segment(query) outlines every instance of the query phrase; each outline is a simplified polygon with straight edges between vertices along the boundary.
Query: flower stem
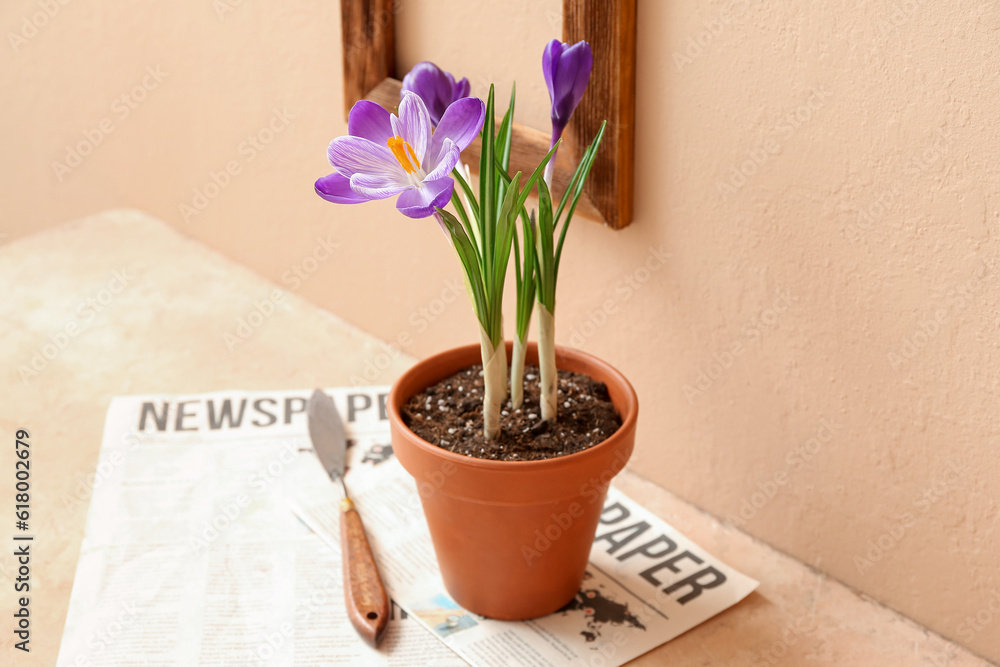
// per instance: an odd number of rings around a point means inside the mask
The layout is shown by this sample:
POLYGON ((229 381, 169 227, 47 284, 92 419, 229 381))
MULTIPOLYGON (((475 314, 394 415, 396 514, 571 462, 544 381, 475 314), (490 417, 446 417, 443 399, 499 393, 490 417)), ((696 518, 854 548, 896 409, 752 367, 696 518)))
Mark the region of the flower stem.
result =
POLYGON ((525 362, 526 348, 526 341, 515 335, 513 341, 513 345, 511 365, 510 396, 513 409, 519 409, 523 402, 523 378, 525 362))
MULTIPOLYGON (((543 179, 551 191, 552 186, 552 182, 556 160, 556 155, 554 152, 544 170, 543 179)), ((562 133, 562 129, 553 124, 552 139, 551 137, 550 149, 555 146, 561 137, 562 133)))
POLYGON ((494 345, 490 337, 484 328, 480 327, 481 339, 481 354, 483 366, 484 384, 483 416, 484 420, 484 435, 487 440, 492 440, 500 433, 500 413, 501 403, 506 399, 506 350, 502 338, 499 345, 494 345))
POLYGON ((538 323, 538 347, 540 374, 540 402, 542 419, 546 421, 555 421, 557 417, 557 388, 558 378, 555 357, 554 315, 539 301, 537 305, 538 323))
POLYGON ((509 394, 508 387, 508 372, 505 341, 501 339, 498 349, 498 355, 502 360, 499 370, 500 378, 498 386, 500 390, 499 399, 501 403, 505 402, 508 398, 509 394))

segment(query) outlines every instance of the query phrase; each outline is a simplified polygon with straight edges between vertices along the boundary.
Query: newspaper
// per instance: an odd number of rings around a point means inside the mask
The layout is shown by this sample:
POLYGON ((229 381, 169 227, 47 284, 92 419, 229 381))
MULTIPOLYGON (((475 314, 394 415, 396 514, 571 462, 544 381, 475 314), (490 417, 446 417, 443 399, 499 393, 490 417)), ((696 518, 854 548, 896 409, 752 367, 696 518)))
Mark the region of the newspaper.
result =
MULTIPOLYGON (((351 625, 344 610, 340 556, 292 514, 287 506, 295 480, 290 471, 299 457, 315 460, 306 432, 305 409, 310 390, 287 392, 230 392, 183 396, 115 397, 109 409, 93 486, 90 508, 57 664, 68 667, 143 665, 153 667, 296 665, 369 665, 455 667, 466 664, 396 606, 379 651, 364 644, 351 625)), ((329 390, 346 418, 352 438, 389 445, 383 410, 388 388, 329 390)), ((377 445, 350 448, 348 461, 355 471, 384 456, 377 445)))
POLYGON ((620 665, 699 624, 748 595, 758 583, 711 557, 661 520, 613 488, 609 492, 585 581, 575 600, 557 613, 528 622, 499 622, 464 611, 448 597, 440 576, 414 484, 392 455, 386 411, 387 387, 328 389, 346 421, 349 441, 346 482, 363 518, 393 605, 393 619, 378 651, 358 638, 344 610, 339 548, 339 496, 317 460, 307 437, 305 409, 310 390, 267 392, 233 391, 185 396, 116 397, 109 408, 87 524, 58 661, 58 666, 123 665, 423 665, 433 667, 459 665, 620 665))

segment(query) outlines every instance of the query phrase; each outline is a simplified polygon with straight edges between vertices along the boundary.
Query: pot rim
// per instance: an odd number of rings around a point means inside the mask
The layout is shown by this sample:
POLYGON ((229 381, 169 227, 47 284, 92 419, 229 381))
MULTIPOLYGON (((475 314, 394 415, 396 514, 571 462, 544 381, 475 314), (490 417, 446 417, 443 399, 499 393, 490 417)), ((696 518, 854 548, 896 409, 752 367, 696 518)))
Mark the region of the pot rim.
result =
MULTIPOLYGON (((477 359, 480 353, 480 344, 469 344, 448 349, 420 360, 400 375, 392 385, 388 399, 388 415, 391 426, 407 432, 412 436, 411 443, 426 453, 458 464, 500 472, 546 471, 572 465, 578 460, 611 446, 635 428, 638 412, 638 396, 626 376, 604 360, 581 350, 556 345, 557 367, 559 358, 577 358, 590 366, 598 373, 586 373, 591 377, 607 384, 615 382, 624 393, 625 399, 622 405, 612 401, 622 420, 622 424, 610 437, 588 448, 571 454, 546 459, 517 461, 485 459, 453 453, 426 441, 411 430, 402 419, 400 409, 409 398, 430 385, 426 385, 401 398, 397 389, 422 368, 439 364, 445 359, 474 354, 477 359)), ((537 344, 531 341, 527 347, 529 357, 537 353, 537 344)), ((508 358, 513 342, 507 341, 508 358)), ((454 370, 433 381, 437 382, 451 374, 454 370)))

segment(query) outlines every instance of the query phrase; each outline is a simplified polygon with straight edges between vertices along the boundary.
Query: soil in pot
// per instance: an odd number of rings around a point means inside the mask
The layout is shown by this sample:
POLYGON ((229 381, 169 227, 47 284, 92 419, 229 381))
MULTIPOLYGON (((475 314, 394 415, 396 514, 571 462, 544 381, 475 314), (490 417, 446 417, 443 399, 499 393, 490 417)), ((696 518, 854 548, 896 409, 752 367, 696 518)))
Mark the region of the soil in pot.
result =
POLYGON ((583 451, 607 439, 621 426, 622 420, 615 410, 605 385, 583 374, 562 370, 558 371, 558 390, 559 410, 557 424, 541 421, 539 405, 539 371, 536 365, 525 366, 524 402, 516 411, 508 400, 502 407, 501 432, 496 439, 487 441, 483 435, 482 401, 484 384, 481 364, 464 369, 411 397, 401 411, 404 423, 419 437, 446 450, 463 455, 486 459, 517 461, 547 459, 583 451))

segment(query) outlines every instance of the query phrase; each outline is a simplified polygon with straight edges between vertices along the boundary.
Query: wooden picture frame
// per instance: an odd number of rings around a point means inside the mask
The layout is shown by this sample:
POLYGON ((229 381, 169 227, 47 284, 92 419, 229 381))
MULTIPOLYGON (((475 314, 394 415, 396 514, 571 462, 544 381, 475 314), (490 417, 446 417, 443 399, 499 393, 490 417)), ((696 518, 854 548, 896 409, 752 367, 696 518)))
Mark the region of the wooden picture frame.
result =
MULTIPOLYGON (((608 120, 608 128, 576 212, 621 230, 631 222, 633 214, 636 30, 636 0, 563 0, 563 42, 587 40, 594 50, 594 65, 588 90, 564 133, 563 147, 559 152, 553 180, 553 189, 558 196, 566 189, 581 152, 596 134, 603 120, 608 120)), ((394 8, 399 0, 341 0, 344 62, 345 115, 356 101, 363 98, 375 101, 392 111, 399 103, 401 83, 395 76, 394 8)), ((510 170, 531 173, 548 151, 551 132, 527 127, 515 123, 510 170)), ((470 166, 479 164, 479 140, 465 151, 465 160, 470 166)), ((540 69, 542 45, 538 45, 540 69)))

